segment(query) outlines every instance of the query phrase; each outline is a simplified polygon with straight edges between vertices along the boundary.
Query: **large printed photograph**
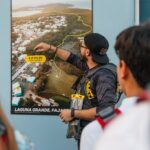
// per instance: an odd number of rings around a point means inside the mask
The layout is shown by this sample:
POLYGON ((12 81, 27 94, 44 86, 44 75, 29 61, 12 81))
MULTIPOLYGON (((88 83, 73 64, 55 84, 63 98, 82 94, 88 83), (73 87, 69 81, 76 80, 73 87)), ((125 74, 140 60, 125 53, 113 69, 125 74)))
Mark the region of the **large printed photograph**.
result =
POLYGON ((71 94, 75 93, 73 86, 77 79, 82 73, 81 71, 68 63, 61 60, 53 53, 49 52, 43 52, 37 53, 34 49, 36 45, 42 42, 48 43, 64 49, 76 54, 80 55, 80 49, 79 45, 84 36, 92 31, 92 22, 93 18, 92 9, 92 0, 46 0, 12 0, 11 31, 11 80, 12 84, 11 89, 11 114, 39 114, 58 115, 62 109, 69 108, 70 106, 70 100, 71 94))

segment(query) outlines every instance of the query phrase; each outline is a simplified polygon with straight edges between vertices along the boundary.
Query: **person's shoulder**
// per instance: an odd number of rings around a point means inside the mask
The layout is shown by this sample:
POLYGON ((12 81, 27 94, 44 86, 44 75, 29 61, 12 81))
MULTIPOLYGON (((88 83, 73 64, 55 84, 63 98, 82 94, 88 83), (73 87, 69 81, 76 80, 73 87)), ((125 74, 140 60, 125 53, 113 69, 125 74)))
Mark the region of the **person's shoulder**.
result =
MULTIPOLYGON (((118 134, 122 134, 122 132, 126 133, 136 121, 140 123, 139 118, 141 118, 146 117, 145 116, 150 114, 146 113, 150 110, 150 106, 149 103, 140 103, 142 104, 135 105, 128 111, 126 113, 119 116, 115 119, 106 127, 107 129, 106 131, 107 133, 116 135, 118 134), (128 123, 128 126, 124 125, 127 123, 128 123), (119 131, 118 129, 118 125, 119 127, 119 131), (117 129, 118 131, 119 132, 116 132, 117 129)), ((134 126, 133 127, 134 129, 134 126)))
POLYGON ((105 132, 102 138, 98 143, 95 150, 98 150, 100 146, 101 148, 101 150, 109 150, 111 146, 113 150, 119 150, 120 148, 120 147, 124 146, 123 149, 128 149, 130 146, 130 149, 134 148, 135 150, 135 144, 138 150, 138 146, 136 145, 140 145, 142 142, 143 141, 147 140, 142 140, 147 137, 148 136, 146 136, 149 130, 149 125, 148 127, 150 115, 150 104, 148 103, 143 103, 136 105, 129 111, 123 115, 121 115, 115 119, 105 128, 105 132), (137 144, 137 138, 139 139, 138 142, 137 144), (136 135, 140 135, 140 137, 137 137, 138 136, 136 135), (142 117, 142 121, 140 120, 142 117), (130 138, 127 137, 131 136, 130 137, 130 138), (131 143, 132 140, 132 145, 131 143))
POLYGON ((114 68, 113 70, 115 71, 113 71, 110 69, 106 68, 103 66, 99 67, 99 70, 94 74, 93 78, 96 78, 96 80, 107 80, 109 83, 109 79, 110 81, 114 80, 112 81, 116 80, 117 73, 116 72, 114 68))
POLYGON ((132 109, 132 107, 136 105, 137 99, 137 98, 135 95, 134 97, 130 97, 123 99, 123 100, 120 107, 119 106, 119 110, 123 113, 125 113, 131 109, 132 109))
POLYGON ((112 63, 108 63, 108 64, 100 66, 99 67, 98 73, 101 74, 110 75, 114 76, 115 75, 116 77, 116 65, 112 63))
POLYGON ((100 125, 97 120, 95 120, 93 121, 87 125, 84 129, 82 134, 85 135, 86 134, 87 135, 99 133, 100 134, 103 130, 101 126, 100 125))
POLYGON ((93 121, 86 126, 83 130, 81 135, 81 139, 80 148, 82 150, 89 150, 93 149, 93 146, 94 148, 96 142, 101 135, 103 134, 103 130, 97 121, 95 121, 97 120, 93 121))

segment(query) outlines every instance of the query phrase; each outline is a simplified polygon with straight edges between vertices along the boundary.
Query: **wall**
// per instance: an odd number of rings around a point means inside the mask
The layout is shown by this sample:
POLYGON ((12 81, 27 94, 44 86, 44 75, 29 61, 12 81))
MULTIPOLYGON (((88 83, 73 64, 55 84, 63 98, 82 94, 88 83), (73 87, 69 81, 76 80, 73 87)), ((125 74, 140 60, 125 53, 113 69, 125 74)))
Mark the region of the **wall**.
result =
POLYGON ((140 0, 140 21, 143 22, 149 20, 150 22, 150 1, 148 0, 140 0))
POLYGON ((117 62, 117 58, 114 52, 114 45, 116 37, 120 31, 134 24, 134 0, 114 0, 116 1, 110 0, 98 0, 94 1, 94 31, 102 34, 105 36, 106 36, 110 43, 110 47, 108 52, 109 56, 111 59, 111 61, 116 63, 117 62))
MULTIPOLYGON (((68 140, 65 138, 67 126, 62 123, 58 117, 54 116, 44 116, 10 115, 10 93, 11 79, 10 72, 11 74, 10 65, 10 34, 10 1, 6 0, 0 0, 0 71, 0 98, 1 102, 5 109, 5 111, 11 122, 16 129, 18 129, 30 137, 35 144, 35 150, 73 150, 77 149, 74 140, 68 140)), ((109 57, 110 55, 113 62, 117 62, 117 60, 113 50, 113 47, 116 35, 124 28, 134 24, 134 0, 94 0, 94 31, 102 34, 106 36, 110 42, 109 57)))

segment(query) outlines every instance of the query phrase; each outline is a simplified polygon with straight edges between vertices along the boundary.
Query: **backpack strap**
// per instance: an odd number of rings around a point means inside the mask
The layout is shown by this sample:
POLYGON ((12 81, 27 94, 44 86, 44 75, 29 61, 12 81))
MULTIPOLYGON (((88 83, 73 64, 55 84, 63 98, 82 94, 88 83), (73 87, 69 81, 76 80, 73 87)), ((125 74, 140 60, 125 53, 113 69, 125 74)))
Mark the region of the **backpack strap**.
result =
POLYGON ((115 114, 118 115, 120 115, 122 113, 120 109, 116 108, 115 110, 115 114))
POLYGON ((121 114, 121 111, 118 109, 113 109, 111 106, 112 109, 109 108, 111 107, 108 107, 103 110, 99 112, 99 116, 97 117, 96 118, 96 119, 101 127, 104 129, 109 122, 114 118, 121 114), (100 116, 101 113, 102 116, 100 116))
POLYGON ((5 133, 3 136, 2 134, 2 139, 4 143, 7 143, 7 135, 5 133))
POLYGON ((144 91, 146 92, 142 92, 139 96, 137 102, 138 103, 144 102, 150 100, 150 92, 144 91))
POLYGON ((96 119, 101 127, 104 129, 107 123, 108 122, 105 122, 102 118, 98 117, 96 119))

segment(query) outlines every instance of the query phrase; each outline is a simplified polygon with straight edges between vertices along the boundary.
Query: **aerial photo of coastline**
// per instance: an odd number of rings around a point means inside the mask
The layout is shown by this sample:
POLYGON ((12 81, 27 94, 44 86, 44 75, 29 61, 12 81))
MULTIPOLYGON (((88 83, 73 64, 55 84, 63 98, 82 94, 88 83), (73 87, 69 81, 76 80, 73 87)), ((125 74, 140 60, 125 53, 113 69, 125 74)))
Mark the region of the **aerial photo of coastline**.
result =
POLYGON ((79 43, 82 38, 88 33, 92 32, 92 0, 64 0, 62 4, 62 0, 12 0, 12 20, 11 33, 12 43, 11 60, 12 68, 11 66, 12 78, 12 87, 11 110, 12 114, 52 114, 56 115, 62 110, 60 109, 69 108, 70 104, 70 95, 75 92, 71 87, 76 80, 78 76, 82 74, 80 70, 69 64, 61 60, 52 53, 48 52, 43 52, 37 53, 34 51, 34 47, 41 42, 49 43, 72 52, 79 55, 79 43), (35 55, 42 55, 46 56, 46 62, 26 62, 25 60, 27 56, 33 56, 35 55))

